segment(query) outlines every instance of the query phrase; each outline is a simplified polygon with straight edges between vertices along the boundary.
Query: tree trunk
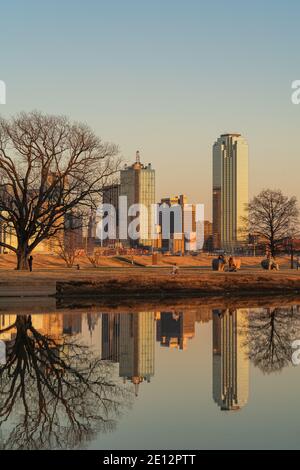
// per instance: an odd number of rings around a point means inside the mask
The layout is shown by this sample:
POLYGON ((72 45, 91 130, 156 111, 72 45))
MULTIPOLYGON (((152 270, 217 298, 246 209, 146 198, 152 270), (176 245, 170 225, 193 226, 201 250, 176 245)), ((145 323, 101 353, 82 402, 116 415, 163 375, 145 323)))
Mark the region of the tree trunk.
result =
POLYGON ((294 269, 294 251, 293 240, 291 240, 290 253, 290 257, 291 269, 294 269))
POLYGON ((20 271, 27 271, 29 270, 29 266, 28 261, 29 254, 27 246, 21 246, 18 248, 17 255, 17 267, 16 269, 20 271))
POLYGON ((276 245, 274 241, 275 240, 271 240, 270 245, 270 251, 273 258, 277 257, 276 256, 276 245))

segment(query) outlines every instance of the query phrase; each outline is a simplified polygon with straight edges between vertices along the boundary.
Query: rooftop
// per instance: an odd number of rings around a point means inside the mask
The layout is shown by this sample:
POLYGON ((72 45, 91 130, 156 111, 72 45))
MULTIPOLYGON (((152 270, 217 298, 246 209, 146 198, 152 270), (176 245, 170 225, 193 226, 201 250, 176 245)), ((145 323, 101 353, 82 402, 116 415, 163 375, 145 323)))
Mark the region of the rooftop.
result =
POLYGON ((225 133, 227 134, 222 134, 221 137, 228 137, 232 136, 235 137, 239 137, 242 135, 238 133, 225 133))

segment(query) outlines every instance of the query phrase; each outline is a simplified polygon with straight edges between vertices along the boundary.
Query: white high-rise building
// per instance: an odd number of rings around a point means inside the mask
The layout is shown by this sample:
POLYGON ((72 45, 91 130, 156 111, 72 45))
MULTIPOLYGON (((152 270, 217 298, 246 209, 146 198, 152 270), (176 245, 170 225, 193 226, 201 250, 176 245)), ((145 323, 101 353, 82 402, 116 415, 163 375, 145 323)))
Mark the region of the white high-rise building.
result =
POLYGON ((243 238, 241 229, 243 226, 242 217, 246 215, 246 206, 248 202, 248 145, 246 140, 239 134, 223 134, 218 138, 213 147, 213 236, 214 248, 221 248, 230 251, 240 244, 243 238))

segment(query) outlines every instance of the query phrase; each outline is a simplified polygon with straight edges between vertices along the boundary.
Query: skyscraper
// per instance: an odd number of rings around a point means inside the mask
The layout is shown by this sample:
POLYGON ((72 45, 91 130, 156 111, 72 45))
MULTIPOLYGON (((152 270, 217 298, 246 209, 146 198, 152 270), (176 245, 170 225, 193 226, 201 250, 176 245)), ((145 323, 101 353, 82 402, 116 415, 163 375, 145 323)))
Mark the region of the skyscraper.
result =
MULTIPOLYGON (((142 204, 146 211, 142 210, 140 214, 140 237, 136 240, 130 240, 130 245, 136 245, 151 246, 152 242, 152 204, 156 203, 155 194, 155 172, 150 163, 145 165, 140 162, 140 155, 138 151, 136 154, 136 161, 133 165, 124 167, 126 168, 120 171, 120 196, 126 196, 128 208, 135 204, 142 204)), ((128 216, 128 224, 130 224, 135 217, 130 215, 128 216)))
POLYGON ((248 313, 247 309, 223 310, 213 310, 213 399, 223 411, 229 411, 238 410, 244 406, 248 400, 249 378, 249 364, 248 351, 245 343, 248 324, 248 313))
POLYGON ((111 185, 103 187, 103 198, 102 200, 103 204, 108 204, 114 206, 115 213, 103 214, 108 217, 110 226, 114 227, 115 237, 114 239, 109 238, 104 240, 103 245, 108 246, 114 245, 115 247, 119 242, 119 204, 120 188, 120 184, 116 183, 111 185))
POLYGON ((245 139, 239 134, 223 134, 218 138, 213 147, 213 238, 214 248, 222 248, 230 251, 240 244, 242 240, 241 229, 243 225, 242 218, 246 214, 245 209, 248 202, 248 145, 245 139))

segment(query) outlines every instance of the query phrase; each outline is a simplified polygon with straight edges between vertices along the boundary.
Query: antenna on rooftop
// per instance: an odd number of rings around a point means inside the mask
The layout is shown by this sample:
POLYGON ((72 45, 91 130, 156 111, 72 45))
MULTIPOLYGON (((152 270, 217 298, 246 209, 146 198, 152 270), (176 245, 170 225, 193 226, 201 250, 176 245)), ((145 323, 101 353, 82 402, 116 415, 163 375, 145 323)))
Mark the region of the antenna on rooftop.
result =
POLYGON ((138 150, 136 153, 136 163, 140 163, 140 153, 138 150))

